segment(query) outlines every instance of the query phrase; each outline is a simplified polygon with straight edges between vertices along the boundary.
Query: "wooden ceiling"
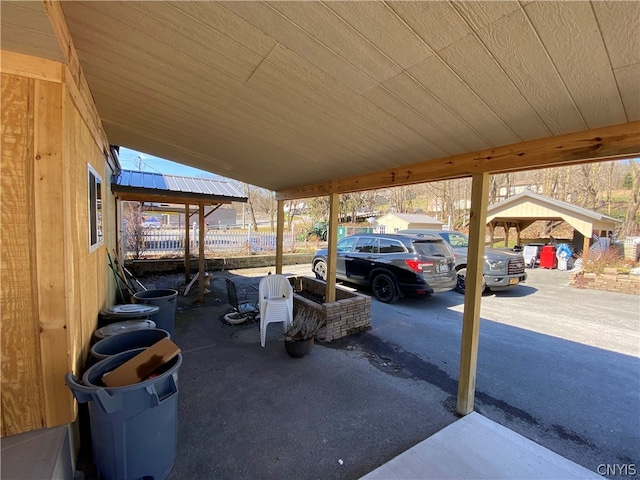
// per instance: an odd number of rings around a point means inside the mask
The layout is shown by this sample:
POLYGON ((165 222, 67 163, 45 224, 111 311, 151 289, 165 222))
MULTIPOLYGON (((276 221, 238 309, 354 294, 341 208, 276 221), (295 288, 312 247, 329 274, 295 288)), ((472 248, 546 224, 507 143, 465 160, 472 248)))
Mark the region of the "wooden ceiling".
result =
MULTIPOLYGON (((430 162, 549 137, 639 121, 640 113, 640 2, 489 1, 353 2, 87 2, 62 2, 64 15, 110 142, 176 161, 275 191, 292 191, 308 185, 329 184, 420 162, 426 171, 430 162)), ((31 2, 2 2, 2 48, 58 59, 55 47, 47 54, 47 24, 31 2)))

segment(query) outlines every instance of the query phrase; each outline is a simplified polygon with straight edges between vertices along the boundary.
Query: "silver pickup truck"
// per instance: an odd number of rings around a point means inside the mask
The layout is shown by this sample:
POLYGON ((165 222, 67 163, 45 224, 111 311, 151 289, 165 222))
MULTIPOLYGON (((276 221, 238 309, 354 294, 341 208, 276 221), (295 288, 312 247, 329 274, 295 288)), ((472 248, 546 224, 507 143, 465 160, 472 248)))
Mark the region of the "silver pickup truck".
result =
MULTIPOLYGON (((525 265, 524 258, 521 252, 491 248, 486 248, 483 277, 483 291, 487 288, 493 291, 501 291, 516 287, 520 283, 526 281, 525 265)), ((424 229, 405 229, 396 233, 427 234, 435 234, 441 236, 449 245, 454 253, 455 261, 455 268, 458 274, 456 290, 463 294, 465 290, 465 280, 469 242, 466 234, 455 231, 444 231, 424 229)))

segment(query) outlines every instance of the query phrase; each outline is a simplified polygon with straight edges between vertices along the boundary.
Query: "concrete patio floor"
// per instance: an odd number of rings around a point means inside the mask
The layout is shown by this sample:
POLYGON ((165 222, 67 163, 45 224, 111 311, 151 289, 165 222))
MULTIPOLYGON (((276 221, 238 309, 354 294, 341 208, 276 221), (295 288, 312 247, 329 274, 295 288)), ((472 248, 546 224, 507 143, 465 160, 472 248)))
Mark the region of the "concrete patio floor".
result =
MULTIPOLYGON (((349 339, 333 344, 316 345, 308 357, 300 359, 289 358, 284 348, 281 328, 276 324, 269 326, 266 347, 260 348, 258 325, 242 329, 222 324, 221 319, 229 310, 223 277, 228 273, 215 274, 210 295, 211 305, 195 308, 185 305, 177 316, 174 340, 183 349, 183 362, 179 374, 178 454, 170 479, 227 478, 354 479, 365 474, 454 421, 458 417, 442 406, 448 395, 425 382, 395 376, 381 370, 349 339)), ((257 284, 259 277, 235 277, 240 291, 249 283, 257 284)))
MULTIPOLYGON (((266 347, 261 349, 257 324, 240 328, 223 324, 224 314, 230 311, 224 277, 233 278, 240 291, 256 298, 255 286, 268 269, 253 271, 215 272, 204 306, 197 303, 197 295, 180 296, 173 340, 182 348, 183 362, 179 372, 179 398, 177 456, 169 480, 262 478, 267 479, 356 479, 371 473, 371 478, 443 478, 441 474, 429 476, 424 467, 424 459, 436 444, 443 462, 449 464, 453 459, 442 457, 441 439, 448 439, 453 452, 472 454, 457 444, 455 431, 462 427, 469 445, 484 446, 486 431, 479 431, 475 440, 463 424, 469 417, 458 421, 449 395, 435 386, 397 371, 392 364, 361 349, 356 336, 328 344, 316 344, 308 357, 291 359, 284 350, 281 328, 276 323, 269 326, 266 347)), ((522 475, 497 475, 503 478, 535 478, 536 465, 545 464, 546 453, 563 467, 559 472, 591 473, 521 436, 524 443, 514 449, 513 465, 533 466, 533 470, 522 470, 522 475), (537 454, 534 464, 526 458, 527 451, 537 454)), ((85 478, 90 480, 96 477, 85 449, 85 478)), ((520 436, 484 418, 501 433, 511 435, 506 443, 520 436)), ((474 454, 483 457, 483 464, 493 464, 491 452, 481 449, 474 454)), ((481 478, 480 474, 457 476, 453 470, 447 478, 481 478)), ((441 462, 435 472, 444 472, 448 467, 441 462)), ((156 288, 173 287, 166 283, 157 283, 156 288)), ((307 274, 294 267, 290 273, 307 274)))

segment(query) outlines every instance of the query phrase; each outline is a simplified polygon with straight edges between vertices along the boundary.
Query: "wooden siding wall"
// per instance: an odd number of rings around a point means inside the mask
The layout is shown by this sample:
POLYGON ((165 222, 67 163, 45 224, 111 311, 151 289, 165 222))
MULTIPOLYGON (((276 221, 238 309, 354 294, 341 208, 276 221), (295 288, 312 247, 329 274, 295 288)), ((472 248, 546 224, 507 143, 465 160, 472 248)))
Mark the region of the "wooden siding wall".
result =
POLYGON ((76 86, 62 64, 2 51, 2 149, 0 210, 1 214, 1 276, 2 366, 1 395, 2 399, 1 432, 4 436, 72 422, 76 416, 75 402, 63 379, 68 370, 78 373, 87 354, 92 334, 97 324, 97 313, 114 298, 114 284, 109 274, 104 247, 89 251, 87 162, 102 176, 102 209, 104 245, 111 249, 115 244, 114 200, 110 193, 109 178, 111 174, 101 146, 96 142, 95 123, 87 122, 87 113, 95 107, 83 105, 76 86))
POLYGON ((407 222, 398 218, 398 217, 391 215, 386 215, 378 220, 378 224, 385 226, 385 233, 393 233, 398 230, 409 228, 407 222))

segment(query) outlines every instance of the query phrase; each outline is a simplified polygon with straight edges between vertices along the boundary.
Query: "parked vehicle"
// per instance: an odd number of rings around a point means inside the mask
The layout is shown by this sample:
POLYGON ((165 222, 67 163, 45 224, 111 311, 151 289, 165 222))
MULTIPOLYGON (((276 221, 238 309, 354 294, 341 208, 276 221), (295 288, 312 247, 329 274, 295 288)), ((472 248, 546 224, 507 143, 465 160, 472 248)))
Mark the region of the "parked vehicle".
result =
MULTIPOLYGON (((487 288, 493 291, 502 291, 513 288, 526 280, 524 255, 520 252, 490 248, 485 248, 485 259, 483 273, 483 291, 487 288)), ((421 235, 438 235, 446 241, 453 251, 455 258, 455 268, 458 277, 456 287, 457 291, 464 294, 469 240, 466 234, 455 231, 444 231, 421 229, 408 229, 397 232, 421 235)))
MULTIPOLYGON (((424 295, 451 290, 456 286, 456 277, 453 252, 439 236, 431 235, 363 234, 348 235, 337 242, 337 254, 336 278, 342 281, 370 287, 374 296, 381 302, 391 303, 408 294, 424 295)), ((327 249, 317 250, 312 262, 312 269, 318 279, 326 280, 327 264, 327 249)))

